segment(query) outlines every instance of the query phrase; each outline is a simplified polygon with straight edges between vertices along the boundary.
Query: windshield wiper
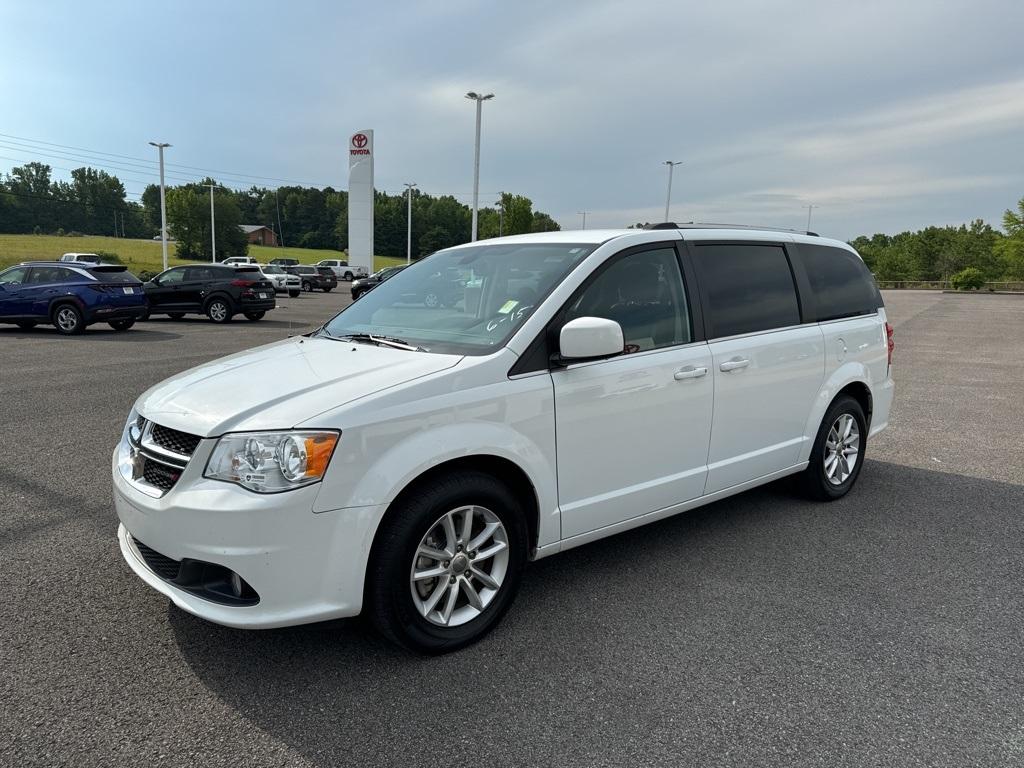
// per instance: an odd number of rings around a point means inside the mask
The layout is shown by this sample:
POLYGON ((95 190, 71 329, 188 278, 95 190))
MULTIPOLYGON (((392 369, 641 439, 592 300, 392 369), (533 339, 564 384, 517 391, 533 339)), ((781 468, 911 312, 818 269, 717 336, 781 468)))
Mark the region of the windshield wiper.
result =
POLYGON ((410 344, 402 339, 386 336, 381 336, 365 333, 350 333, 337 336, 332 335, 329 337, 345 340, 350 340, 358 342, 375 344, 410 351, 428 351, 420 346, 410 344))

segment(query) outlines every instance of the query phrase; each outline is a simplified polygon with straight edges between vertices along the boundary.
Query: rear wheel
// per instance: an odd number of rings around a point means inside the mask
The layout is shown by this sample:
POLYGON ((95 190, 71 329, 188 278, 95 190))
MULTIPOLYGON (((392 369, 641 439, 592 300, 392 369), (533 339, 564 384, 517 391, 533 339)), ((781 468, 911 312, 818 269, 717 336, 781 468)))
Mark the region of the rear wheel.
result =
POLYGON ((226 300, 219 298, 214 298, 207 304, 206 311, 207 316, 212 322, 220 324, 229 322, 232 317, 231 310, 226 300))
POLYGON ((34 321, 17 321, 17 326, 24 330, 29 330, 35 327, 37 323, 34 321))
POLYGON ((110 327, 116 331, 125 331, 131 328, 135 323, 135 319, 125 319, 112 321, 108 323, 110 327))
POLYGON ((867 432, 866 418, 858 401, 846 394, 837 398, 826 412, 818 431, 812 450, 808 467, 797 478, 802 492, 812 498, 827 501, 835 500, 847 494, 856 482, 863 463, 867 432))
POLYGON ((313 288, 312 289, 312 284, 308 281, 303 281, 302 286, 302 290, 306 292, 311 292, 313 288))
POLYGON ((514 600, 525 561, 527 542, 526 514, 515 495, 499 480, 479 471, 461 471, 435 480, 398 500, 381 526, 367 573, 366 594, 370 620, 381 633, 398 644, 418 652, 436 654, 449 652, 473 643, 491 631, 514 600))
POLYGON ((325 293, 329 293, 332 291, 332 287, 324 287, 323 290, 325 293))
POLYGON ((72 304, 61 304, 54 310, 53 319, 53 323, 58 332, 65 335, 74 335, 82 332, 85 326, 83 316, 76 306, 72 304))
POLYGON ((436 308, 441 306, 440 296, 435 292, 431 291, 426 293, 423 300, 426 307, 431 308, 436 308))
POLYGON ((256 312, 246 312, 244 316, 251 321, 259 321, 265 316, 266 312, 264 311, 260 311, 256 312))
POLYGON ((294 298, 298 297, 299 296, 301 292, 298 290, 289 290, 288 293, 289 297, 294 298))
POLYGON ((171 319, 176 320, 180 320, 185 316, 185 312, 172 312, 167 314, 171 319))
POLYGON ((346 271, 344 275, 344 280, 352 282, 353 278, 353 273, 349 271, 346 271))

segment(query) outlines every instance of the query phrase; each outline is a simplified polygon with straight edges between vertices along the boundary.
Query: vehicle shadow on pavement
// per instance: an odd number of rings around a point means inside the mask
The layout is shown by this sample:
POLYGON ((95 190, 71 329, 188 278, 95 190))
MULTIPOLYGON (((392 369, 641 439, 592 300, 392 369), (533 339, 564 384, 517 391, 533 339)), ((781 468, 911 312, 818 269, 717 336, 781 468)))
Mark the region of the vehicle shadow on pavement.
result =
POLYGON ((316 765, 392 764, 579 765, 671 764, 746 765, 779 759, 786 763, 1008 764, 1023 724, 1019 696, 1024 680, 1021 628, 1024 624, 1024 487, 869 460, 853 494, 830 505, 800 500, 781 482, 529 565, 518 600, 497 630, 474 647, 440 658, 417 657, 388 646, 356 619, 280 630, 246 632, 217 627, 171 607, 168 620, 182 655, 202 682, 248 720, 316 765))
POLYGON ((168 341, 180 339, 182 335, 161 330, 148 329, 142 325, 137 325, 126 331, 116 331, 110 328, 88 327, 80 335, 68 336, 59 333, 55 328, 48 326, 39 326, 30 330, 24 330, 13 326, 9 327, 0 326, 0 338, 10 338, 28 340, 61 340, 73 343, 79 339, 87 339, 91 341, 145 342, 168 341))

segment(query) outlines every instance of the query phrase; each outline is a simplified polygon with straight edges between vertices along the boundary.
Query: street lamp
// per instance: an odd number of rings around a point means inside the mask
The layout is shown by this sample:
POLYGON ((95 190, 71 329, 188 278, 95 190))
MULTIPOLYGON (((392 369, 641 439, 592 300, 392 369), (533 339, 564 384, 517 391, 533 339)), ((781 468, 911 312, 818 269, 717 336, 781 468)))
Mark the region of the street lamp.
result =
POLYGON ((481 95, 471 91, 466 94, 466 98, 476 101, 476 120, 474 164, 473 204, 472 211, 471 241, 476 242, 478 233, 478 201, 479 179, 480 142, 481 128, 482 102, 493 98, 494 94, 481 95))
POLYGON ((213 263, 217 263, 216 254, 215 221, 214 198, 214 189, 222 186, 215 183, 201 185, 210 189, 210 202, 211 224, 211 260, 213 263))
POLYGON ((673 171, 675 166, 682 164, 682 161, 664 161, 664 164, 668 166, 669 170, 667 196, 665 210, 665 222, 669 221, 673 174, 673 171))
POLYGON ((811 230, 811 214, 813 209, 821 206, 809 204, 803 207, 807 208, 808 212, 807 223, 807 231, 810 232, 811 230))
POLYGON ((412 224, 412 198, 413 190, 417 185, 415 182, 403 184, 407 189, 408 198, 407 209, 407 265, 411 264, 411 246, 412 224))
POLYGON ((168 143, 159 143, 150 141, 149 144, 158 148, 159 154, 160 180, 161 225, 162 258, 163 270, 167 270, 168 266, 167 231, 164 170, 164 148, 172 146, 168 143))
POLYGON ((586 217, 589 212, 584 210, 585 211, 579 211, 578 214, 582 215, 582 229, 585 230, 586 228, 586 217))

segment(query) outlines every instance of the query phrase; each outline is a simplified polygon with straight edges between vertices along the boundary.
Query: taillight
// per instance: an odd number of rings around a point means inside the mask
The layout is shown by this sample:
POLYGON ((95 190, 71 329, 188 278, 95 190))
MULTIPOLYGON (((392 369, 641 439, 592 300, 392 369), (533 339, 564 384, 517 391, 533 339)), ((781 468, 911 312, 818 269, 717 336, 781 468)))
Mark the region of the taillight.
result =
POLYGON ((887 344, 887 357, 888 365, 891 366, 893 354, 895 346, 894 341, 894 327, 887 321, 885 325, 887 344))
POLYGON ((233 286, 246 288, 255 285, 256 281, 251 280, 237 279, 233 279, 230 284, 233 286))

